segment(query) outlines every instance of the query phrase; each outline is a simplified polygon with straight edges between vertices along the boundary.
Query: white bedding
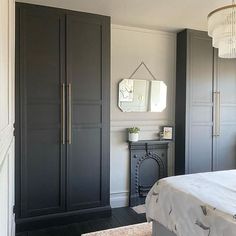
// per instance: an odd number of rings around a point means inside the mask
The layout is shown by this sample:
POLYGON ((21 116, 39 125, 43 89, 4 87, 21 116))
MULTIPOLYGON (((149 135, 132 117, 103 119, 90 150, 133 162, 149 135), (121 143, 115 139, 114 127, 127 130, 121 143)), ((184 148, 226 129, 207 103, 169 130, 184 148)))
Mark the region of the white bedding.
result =
POLYGON ((178 236, 236 236, 236 170, 232 170, 228 171, 223 171, 188 175, 171 177, 159 180, 151 189, 146 199, 147 218, 149 221, 153 220, 160 223, 178 236))

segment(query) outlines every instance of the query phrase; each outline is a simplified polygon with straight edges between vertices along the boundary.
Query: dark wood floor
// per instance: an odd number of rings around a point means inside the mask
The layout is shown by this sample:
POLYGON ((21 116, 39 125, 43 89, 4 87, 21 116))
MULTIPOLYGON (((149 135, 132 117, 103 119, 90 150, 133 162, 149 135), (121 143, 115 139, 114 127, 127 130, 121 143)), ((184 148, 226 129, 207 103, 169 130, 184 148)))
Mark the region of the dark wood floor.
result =
POLYGON ((146 221, 146 219, 145 214, 138 214, 135 212, 130 208, 126 207, 127 208, 117 208, 112 210, 112 216, 108 218, 104 218, 76 223, 64 226, 47 228, 45 229, 17 234, 17 236, 80 236, 81 234, 95 231, 118 227, 135 224, 141 223, 146 221))

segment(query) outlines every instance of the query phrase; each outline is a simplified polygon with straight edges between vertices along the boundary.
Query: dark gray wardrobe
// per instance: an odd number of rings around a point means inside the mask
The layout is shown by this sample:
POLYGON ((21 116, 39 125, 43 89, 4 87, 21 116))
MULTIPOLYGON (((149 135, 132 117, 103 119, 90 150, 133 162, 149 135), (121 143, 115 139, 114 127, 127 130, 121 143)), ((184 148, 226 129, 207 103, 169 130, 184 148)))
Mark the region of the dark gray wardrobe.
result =
POLYGON ((192 173, 232 169, 236 168, 236 60, 232 59, 222 59, 218 57, 217 49, 213 49, 211 39, 205 32, 190 30, 185 30, 177 34, 177 70, 176 93, 176 132, 175 155, 175 166, 176 174, 192 173))
POLYGON ((109 116, 110 72, 110 18, 108 17, 59 9, 16 3, 16 156, 16 215, 17 231, 21 230, 69 221, 69 217, 74 220, 97 214, 110 214, 109 189, 109 138, 110 134, 109 127, 110 120, 109 116))

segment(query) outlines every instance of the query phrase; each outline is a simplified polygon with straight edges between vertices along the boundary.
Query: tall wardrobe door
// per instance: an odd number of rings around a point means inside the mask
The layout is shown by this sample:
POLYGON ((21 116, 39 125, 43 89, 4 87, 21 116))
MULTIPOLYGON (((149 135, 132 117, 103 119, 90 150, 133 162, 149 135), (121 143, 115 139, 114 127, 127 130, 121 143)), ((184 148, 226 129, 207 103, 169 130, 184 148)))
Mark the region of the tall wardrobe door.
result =
POLYGON ((109 95, 110 91, 109 86, 109 40, 110 36, 109 29, 109 18, 90 16, 81 14, 79 15, 67 15, 67 23, 66 27, 67 33, 67 60, 68 122, 68 128, 67 132, 68 142, 68 165, 67 173, 68 177, 67 181, 68 207, 70 210, 109 205, 109 108, 109 95))
POLYGON ((220 92, 220 129, 219 136, 214 137, 214 170, 219 170, 236 169, 236 59, 224 59, 216 57, 215 64, 215 90, 220 92))
POLYGON ((211 171, 212 169, 212 113, 213 109, 212 98, 212 94, 213 62, 213 50, 210 39, 205 32, 192 32, 189 36, 189 67, 188 71, 189 79, 189 87, 187 97, 191 98, 187 102, 187 116, 189 116, 189 122, 186 131, 189 135, 186 138, 187 147, 187 152, 189 156, 188 161, 188 165, 189 173, 193 173, 211 171))
POLYGON ((20 217, 25 217, 60 212, 65 208, 64 191, 64 171, 63 169, 65 156, 61 139, 61 84, 63 81, 63 48, 62 44, 63 34, 63 20, 57 12, 33 6, 17 7, 17 31, 19 34, 19 38, 17 42, 17 66, 18 70, 16 79, 17 111, 19 108, 19 116, 17 120, 17 125, 20 129, 17 133, 17 145, 20 151, 20 164, 21 168, 16 179, 20 187, 19 195, 17 197, 21 204, 20 217))

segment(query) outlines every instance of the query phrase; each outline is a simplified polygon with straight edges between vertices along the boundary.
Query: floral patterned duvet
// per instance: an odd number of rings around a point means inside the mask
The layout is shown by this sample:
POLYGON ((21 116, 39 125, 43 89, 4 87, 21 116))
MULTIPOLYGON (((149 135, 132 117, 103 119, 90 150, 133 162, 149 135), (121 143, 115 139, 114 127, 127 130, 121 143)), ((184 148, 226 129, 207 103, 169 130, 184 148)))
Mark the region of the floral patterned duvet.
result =
POLYGON ((236 170, 232 170, 228 171, 221 171, 215 172, 194 174, 181 176, 169 177, 158 181, 151 189, 146 199, 147 218, 149 222, 153 220, 160 223, 178 236, 236 236, 236 170))

